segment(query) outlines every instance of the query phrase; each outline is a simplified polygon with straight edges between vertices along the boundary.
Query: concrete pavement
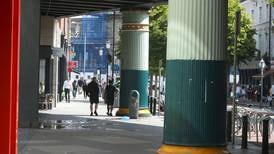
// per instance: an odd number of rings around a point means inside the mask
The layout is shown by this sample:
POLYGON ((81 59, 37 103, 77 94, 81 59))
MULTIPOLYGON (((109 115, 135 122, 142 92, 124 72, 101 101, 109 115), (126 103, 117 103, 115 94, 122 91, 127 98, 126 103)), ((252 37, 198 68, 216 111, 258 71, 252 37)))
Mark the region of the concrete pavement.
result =
MULTIPOLYGON (((84 100, 81 96, 69 103, 62 102, 57 104, 57 108, 46 111, 40 111, 40 123, 41 121, 40 129, 19 129, 19 153, 22 154, 109 154, 154 154, 161 145, 163 129, 163 116, 157 117, 159 116, 138 119, 134 120, 126 117, 110 117, 106 115, 106 104, 100 103, 98 112, 99 116, 89 116, 89 105, 88 100, 84 100)), ((228 150, 233 154, 256 154, 261 153, 261 148, 253 144, 249 144, 249 150, 240 150, 240 141, 238 138, 235 146, 228 145, 228 150)))

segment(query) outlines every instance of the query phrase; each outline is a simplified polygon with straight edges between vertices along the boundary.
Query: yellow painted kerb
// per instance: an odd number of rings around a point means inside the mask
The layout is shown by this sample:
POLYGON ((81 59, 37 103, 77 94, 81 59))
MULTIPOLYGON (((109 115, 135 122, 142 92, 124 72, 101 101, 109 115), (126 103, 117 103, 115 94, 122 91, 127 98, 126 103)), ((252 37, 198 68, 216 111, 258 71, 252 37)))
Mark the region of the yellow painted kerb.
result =
POLYGON ((229 153, 226 149, 226 147, 192 147, 180 146, 166 145, 162 145, 158 151, 157 150, 157 154, 229 154, 229 153))
POLYGON ((141 109, 137 112, 139 112, 139 116, 142 117, 148 117, 152 116, 149 110, 147 109, 141 109))
MULTIPOLYGON (((119 108, 119 109, 116 114, 118 116, 125 116, 129 115, 129 109, 127 108, 119 108)), ((151 114, 149 110, 147 109, 141 109, 137 112, 139 112, 139 116, 143 117, 147 117, 151 116, 151 114)))
POLYGON ((150 114, 150 111, 147 109, 141 109, 140 111, 139 109, 139 114, 150 114))

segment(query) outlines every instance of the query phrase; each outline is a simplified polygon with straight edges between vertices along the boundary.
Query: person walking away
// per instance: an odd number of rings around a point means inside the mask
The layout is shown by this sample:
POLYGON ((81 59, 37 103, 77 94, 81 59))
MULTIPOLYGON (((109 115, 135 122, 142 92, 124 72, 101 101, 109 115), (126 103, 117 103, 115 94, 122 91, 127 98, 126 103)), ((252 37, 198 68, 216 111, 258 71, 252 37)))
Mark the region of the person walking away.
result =
POLYGON ((106 82, 103 82, 101 90, 101 96, 104 100, 105 105, 106 104, 105 91, 107 84, 106 82))
POLYGON ((112 116, 113 105, 114 101, 115 94, 117 91, 116 87, 113 85, 113 81, 111 80, 109 80, 109 84, 106 86, 104 96, 105 96, 105 100, 107 104, 107 114, 108 116, 112 116))
POLYGON ((91 82, 88 84, 87 89, 87 93, 90 99, 90 116, 94 115, 93 114, 93 112, 96 116, 98 116, 97 109, 98 109, 99 97, 99 85, 98 85, 96 77, 93 77, 91 82), (95 104, 95 108, 94 113, 93 110, 93 104, 95 104))
POLYGON ((66 102, 70 103, 70 90, 72 89, 72 85, 69 79, 68 79, 64 81, 63 88, 65 92, 65 96, 66 102))
POLYGON ((83 89, 84 98, 86 99, 87 95, 87 84, 86 80, 84 80, 83 89))
POLYGON ((72 92, 74 99, 76 97, 77 89, 78 85, 77 87, 77 81, 75 79, 72 84, 73 89, 72 92))
POLYGON ((272 108, 272 94, 273 96, 272 91, 272 87, 270 87, 269 92, 269 96, 268 94, 267 100, 269 104, 269 107, 272 108))
POLYGON ((241 87, 242 86, 238 85, 236 87, 236 98, 240 99, 239 98, 241 97, 242 91, 241 87))
POLYGON ((84 81, 83 82, 83 77, 81 77, 78 81, 78 93, 79 95, 82 94, 84 81))
POLYGON ((246 98, 246 87, 244 86, 242 86, 241 91, 241 98, 242 96, 245 101, 246 98))

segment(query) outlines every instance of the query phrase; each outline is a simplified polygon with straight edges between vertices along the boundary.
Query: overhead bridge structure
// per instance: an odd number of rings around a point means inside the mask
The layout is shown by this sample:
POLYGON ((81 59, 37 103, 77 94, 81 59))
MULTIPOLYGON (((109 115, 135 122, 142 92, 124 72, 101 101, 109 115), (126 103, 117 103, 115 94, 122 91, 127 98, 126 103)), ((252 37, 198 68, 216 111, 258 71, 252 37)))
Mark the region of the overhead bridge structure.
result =
POLYGON ((153 6, 160 4, 167 4, 167 0, 40 0, 41 15, 45 15, 58 17, 63 16, 73 16, 81 14, 83 14, 91 12, 98 12, 110 10, 120 9, 124 9, 145 8, 149 9, 153 6))

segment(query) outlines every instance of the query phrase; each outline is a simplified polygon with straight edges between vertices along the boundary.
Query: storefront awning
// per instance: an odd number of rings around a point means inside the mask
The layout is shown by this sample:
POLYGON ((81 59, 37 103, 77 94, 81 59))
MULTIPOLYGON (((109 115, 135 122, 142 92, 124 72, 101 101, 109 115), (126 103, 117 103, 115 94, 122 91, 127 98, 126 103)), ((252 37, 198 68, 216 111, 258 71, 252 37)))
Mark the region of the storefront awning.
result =
MULTIPOLYGON (((264 78, 270 75, 273 75, 274 74, 274 70, 268 70, 270 71, 266 71, 263 73, 263 79, 264 78)), ((252 76, 252 78, 259 79, 261 79, 262 77, 262 75, 260 74, 252 76)))

